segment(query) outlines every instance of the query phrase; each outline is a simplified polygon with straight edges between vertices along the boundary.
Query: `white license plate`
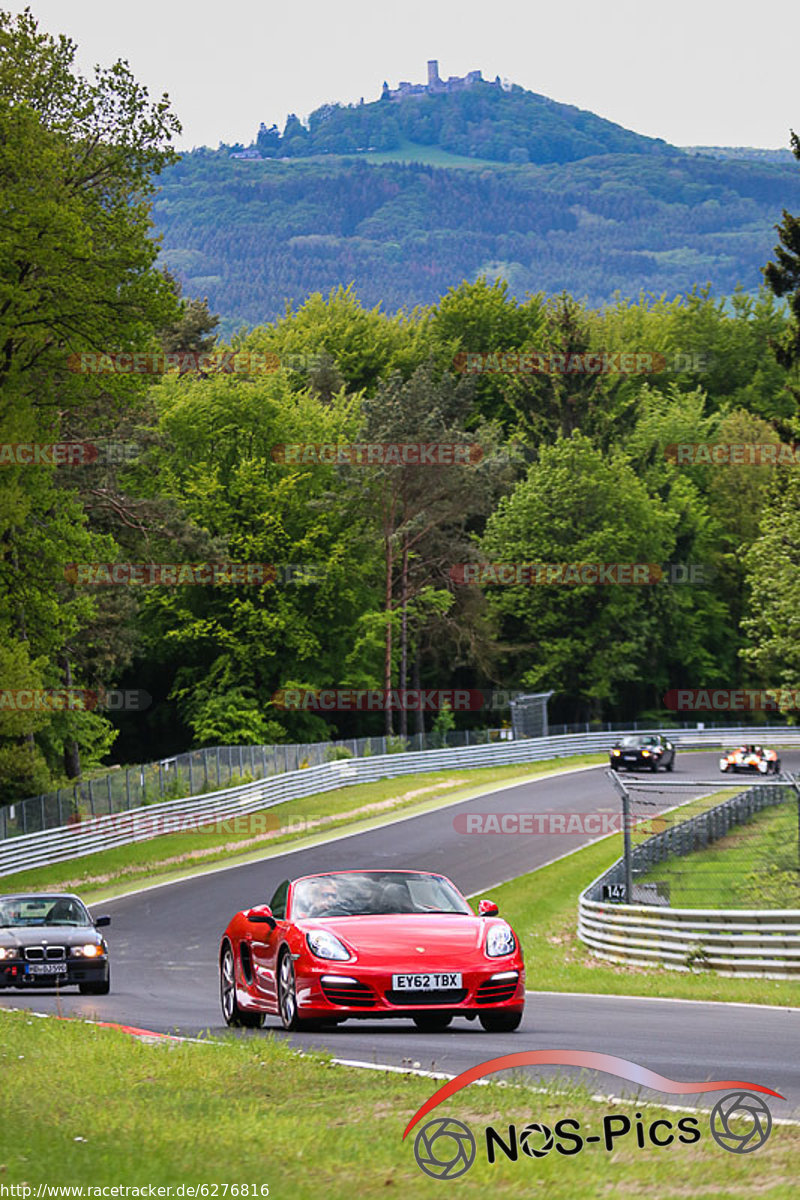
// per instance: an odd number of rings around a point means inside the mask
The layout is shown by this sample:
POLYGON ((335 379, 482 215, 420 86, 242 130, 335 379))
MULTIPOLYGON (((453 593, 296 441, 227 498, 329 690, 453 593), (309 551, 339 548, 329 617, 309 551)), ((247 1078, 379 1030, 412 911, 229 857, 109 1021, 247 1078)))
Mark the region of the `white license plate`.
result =
POLYGON ((34 975, 55 975, 67 973, 67 966, 66 962, 54 962, 50 963, 28 963, 26 973, 34 975))
POLYGON ((624 761, 628 761, 633 762, 637 761, 637 756, 633 755, 625 755, 624 757, 624 761))
POLYGON ((454 989, 460 989, 462 985, 462 973, 452 973, 444 972, 432 973, 428 972, 415 974, 393 974, 392 979, 392 991, 430 991, 454 989))

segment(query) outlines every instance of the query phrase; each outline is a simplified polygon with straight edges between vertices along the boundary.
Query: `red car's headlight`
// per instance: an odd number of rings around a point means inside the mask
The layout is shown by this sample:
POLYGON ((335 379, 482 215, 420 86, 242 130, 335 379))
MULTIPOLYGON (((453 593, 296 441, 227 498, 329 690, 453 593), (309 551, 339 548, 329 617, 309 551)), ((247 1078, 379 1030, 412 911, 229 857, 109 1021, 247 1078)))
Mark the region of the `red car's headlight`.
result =
POLYGON ((339 938, 329 931, 325 930, 315 930, 307 933, 306 938, 309 948, 315 956, 325 959, 339 961, 347 961, 351 959, 351 955, 339 938))
POLYGON ((516 950, 516 942, 512 931, 508 925, 493 925, 488 932, 486 942, 486 954, 490 957, 499 957, 511 954, 516 950))

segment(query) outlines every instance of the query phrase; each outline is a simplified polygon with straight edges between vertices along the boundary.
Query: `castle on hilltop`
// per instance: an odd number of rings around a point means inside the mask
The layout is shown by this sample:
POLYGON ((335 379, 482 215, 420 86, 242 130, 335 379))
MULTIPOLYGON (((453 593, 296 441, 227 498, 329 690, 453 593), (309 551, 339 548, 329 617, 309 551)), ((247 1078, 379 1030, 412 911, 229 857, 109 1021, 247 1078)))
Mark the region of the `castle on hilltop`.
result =
MULTIPOLYGON (((438 60, 429 60, 427 64, 428 76, 428 84, 413 84, 407 81, 400 81, 398 89, 389 89, 388 84, 384 81, 382 99, 401 100, 409 96, 442 94, 464 90, 479 82, 488 82, 483 80, 481 70, 470 71, 463 77, 450 76, 446 81, 440 78, 438 70, 438 60)), ((498 77, 495 81, 493 86, 502 86, 498 77)))

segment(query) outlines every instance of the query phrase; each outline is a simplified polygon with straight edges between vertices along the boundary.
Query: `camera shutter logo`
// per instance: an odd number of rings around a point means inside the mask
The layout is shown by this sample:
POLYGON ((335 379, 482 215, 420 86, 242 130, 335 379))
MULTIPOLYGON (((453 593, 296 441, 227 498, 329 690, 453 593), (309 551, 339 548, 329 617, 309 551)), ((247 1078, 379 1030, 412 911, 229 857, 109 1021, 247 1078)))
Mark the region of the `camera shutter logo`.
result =
POLYGON ((474 1162, 476 1151, 475 1139, 467 1126, 461 1122, 451 1118, 440 1118, 429 1121, 419 1130, 414 1145, 414 1154, 420 1168, 428 1175, 437 1179, 455 1179, 467 1172, 474 1162))
POLYGON ((760 1097, 745 1091, 727 1093, 715 1106, 710 1117, 710 1131, 715 1141, 729 1152, 738 1154, 749 1153, 758 1149, 766 1142, 770 1135, 772 1124, 771 1113, 765 1102, 760 1097), (731 1128, 730 1122, 737 1119, 747 1119, 751 1126, 743 1133, 738 1133, 731 1128))
POLYGON ((553 1132, 547 1125, 536 1122, 525 1126, 520 1135, 520 1144, 523 1151, 528 1157, 540 1158, 546 1156, 552 1148, 554 1143, 553 1132), (541 1144, 535 1144, 541 1139, 541 1144))

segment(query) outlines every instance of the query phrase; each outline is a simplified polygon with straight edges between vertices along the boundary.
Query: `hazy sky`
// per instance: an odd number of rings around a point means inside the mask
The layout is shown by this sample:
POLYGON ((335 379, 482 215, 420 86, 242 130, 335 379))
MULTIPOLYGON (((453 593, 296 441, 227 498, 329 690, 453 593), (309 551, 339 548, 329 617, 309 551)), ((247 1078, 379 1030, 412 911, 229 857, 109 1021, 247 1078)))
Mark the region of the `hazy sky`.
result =
MULTIPOLYGON (((390 5, 384 0, 291 0, 279 4, 271 0, 192 0, 28 0, 43 29, 66 33, 78 43, 81 69, 127 57, 135 76, 155 95, 168 92, 185 131, 180 146, 253 140, 261 120, 282 126, 289 111, 303 117, 322 103, 378 99, 384 78, 394 88, 400 79, 423 82, 428 58, 438 58, 441 76, 460 75, 478 67, 489 80, 498 74, 529 89, 594 112, 634 130, 679 144, 787 146, 790 126, 800 129, 800 87, 796 62, 800 7, 794 0, 673 0, 656 4, 649 0, 557 0, 537 5, 501 0, 406 0, 390 5)), ((26 4, 0 0, 0 7, 20 12, 26 4)))

